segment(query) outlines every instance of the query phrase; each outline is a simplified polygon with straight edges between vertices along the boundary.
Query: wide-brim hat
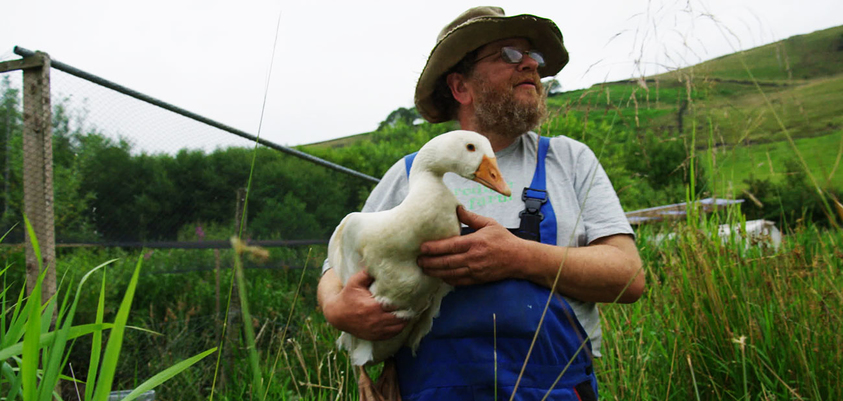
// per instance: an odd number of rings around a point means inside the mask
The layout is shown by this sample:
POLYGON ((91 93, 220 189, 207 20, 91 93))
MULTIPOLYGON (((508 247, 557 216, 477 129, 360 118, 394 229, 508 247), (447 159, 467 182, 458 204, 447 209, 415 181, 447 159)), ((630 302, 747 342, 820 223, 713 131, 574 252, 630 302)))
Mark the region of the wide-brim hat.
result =
POLYGON ((428 122, 437 123, 450 120, 451 116, 433 98, 434 90, 440 77, 454 67, 469 53, 489 43, 499 40, 511 38, 525 38, 530 41, 532 48, 544 54, 545 66, 537 69, 541 77, 554 76, 566 65, 569 59, 560 30, 552 20, 526 14, 507 17, 501 7, 475 7, 463 13, 442 30, 417 83, 415 95, 415 102, 417 110, 428 122))

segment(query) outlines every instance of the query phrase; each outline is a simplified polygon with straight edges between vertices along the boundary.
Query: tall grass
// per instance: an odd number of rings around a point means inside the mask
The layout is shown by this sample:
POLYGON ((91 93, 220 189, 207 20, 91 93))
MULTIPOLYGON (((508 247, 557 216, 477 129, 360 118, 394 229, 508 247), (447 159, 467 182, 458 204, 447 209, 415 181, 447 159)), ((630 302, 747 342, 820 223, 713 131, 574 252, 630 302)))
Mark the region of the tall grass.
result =
MULTIPOLYGON (((595 362, 603 400, 774 399, 834 400, 843 398, 839 365, 843 367, 843 276, 842 232, 804 225, 787 235, 778 251, 756 239, 720 238, 715 235, 717 224, 727 220, 740 225, 739 209, 673 226, 643 227, 636 235, 644 265, 648 267, 648 291, 640 301, 631 305, 602 305, 603 357, 595 362), (675 232, 676 236, 655 243, 658 233, 675 232)), ((282 400, 305 399, 327 400, 356 399, 356 390, 346 356, 337 351, 333 342, 338 334, 318 313, 312 296, 319 272, 250 270, 245 272, 260 375, 263 379, 265 399, 282 400)), ((135 330, 127 331, 137 349, 123 349, 118 370, 130 369, 136 358, 156 371, 174 364, 181 355, 194 355, 214 346, 214 335, 202 327, 199 317, 177 307, 183 301, 178 291, 198 304, 213 305, 214 290, 199 283, 210 278, 211 272, 195 272, 178 275, 140 274, 135 296, 138 314, 130 313, 129 324, 149 323, 150 290, 173 293, 169 299, 158 299, 155 308, 171 309, 170 326, 155 324, 149 327, 166 328, 162 336, 135 330), (150 340, 160 345, 154 347, 142 346, 150 340), (181 340, 187 335, 199 336, 187 342, 181 340)), ((159 388, 160 399, 200 400, 209 397, 214 362, 206 358, 159 388)), ((251 389, 254 378, 244 343, 236 344, 234 364, 216 400, 258 399, 251 389)), ((109 270, 108 286, 131 281, 135 268, 121 271, 117 260, 109 270)), ((169 260, 182 260, 181 252, 156 254, 143 262, 154 267, 167 265, 169 260)), ((97 291, 93 305, 104 304, 103 316, 113 316, 106 306, 122 294, 97 291)), ((26 304, 17 304, 18 295, 3 298, 10 313, 16 303, 22 312, 26 304)), ((0 388, 9 388, 13 382, 4 378, 0 388)), ((73 362, 77 374, 85 367, 73 362)), ((96 255, 78 259, 81 265, 96 255)), ((91 331, 99 323, 92 317, 91 331)), ((321 253, 311 257, 320 261, 321 253)))
MULTIPOLYGON (((71 293, 60 286, 56 294, 49 299, 42 299, 41 286, 47 270, 41 265, 40 249, 34 232, 28 220, 24 218, 40 273, 30 294, 25 296, 25 285, 20 285, 18 296, 10 301, 7 297, 14 285, 7 285, 6 274, 13 265, 7 264, 0 274, 3 278, 4 286, 0 297, 3 307, 2 319, 0 323, 0 361, 2 368, 0 379, 0 391, 8 401, 15 399, 48 401, 62 396, 56 392, 61 380, 76 385, 79 381, 62 373, 67 362, 70 348, 81 337, 94 334, 84 398, 78 390, 74 399, 101 401, 107 400, 111 391, 127 325, 128 318, 141 267, 139 259, 113 323, 103 323, 105 278, 101 287, 96 322, 92 324, 74 325, 74 319, 84 283, 95 273, 114 261, 108 261, 88 271, 79 282, 73 301, 69 303, 71 293), (102 332, 109 329, 109 339, 104 352, 100 355, 102 332), (54 311, 58 312, 53 326, 54 311)), ((211 349, 168 368, 140 384, 122 399, 130 401, 172 378, 215 350, 211 349)))
POLYGON ((655 240, 658 228, 647 228, 639 232, 639 245, 646 265, 650 266, 648 277, 649 289, 644 299, 633 305, 605 305, 602 310, 604 325, 604 354, 598 370, 606 399, 793 399, 830 400, 843 398, 843 391, 840 387, 843 337, 841 321, 843 306, 843 279, 840 247, 843 237, 840 231, 820 231, 814 226, 803 226, 786 237, 778 251, 756 239, 718 238, 715 219, 703 219, 696 223, 671 228, 675 235, 660 242, 655 240))

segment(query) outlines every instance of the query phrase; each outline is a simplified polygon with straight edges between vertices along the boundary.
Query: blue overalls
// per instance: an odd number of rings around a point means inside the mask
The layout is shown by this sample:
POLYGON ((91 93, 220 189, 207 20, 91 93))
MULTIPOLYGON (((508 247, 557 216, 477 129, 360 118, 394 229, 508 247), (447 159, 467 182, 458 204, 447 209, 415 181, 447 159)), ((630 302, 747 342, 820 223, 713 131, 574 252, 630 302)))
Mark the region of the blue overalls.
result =
MULTIPOLYGON (((402 401, 437 400, 494 400, 496 385, 498 399, 508 400, 514 388, 551 290, 525 280, 506 280, 500 282, 458 287, 443 299, 439 317, 434 319, 432 330, 421 342, 415 358, 406 346, 395 355, 402 401)), ((548 400, 588 401, 597 399, 597 386, 592 367, 590 342, 576 353, 587 336, 570 306, 561 296, 555 294, 539 332, 524 374, 518 386, 515 400, 541 400, 552 386, 548 400), (553 385, 570 360, 570 364, 559 382, 553 385)), ((545 189, 545 162, 550 138, 540 137, 537 165, 530 188, 525 188, 522 195, 526 208, 521 214, 521 227, 510 231, 521 237, 556 246, 556 218, 545 189)), ((405 158, 408 172, 414 154, 405 158)))

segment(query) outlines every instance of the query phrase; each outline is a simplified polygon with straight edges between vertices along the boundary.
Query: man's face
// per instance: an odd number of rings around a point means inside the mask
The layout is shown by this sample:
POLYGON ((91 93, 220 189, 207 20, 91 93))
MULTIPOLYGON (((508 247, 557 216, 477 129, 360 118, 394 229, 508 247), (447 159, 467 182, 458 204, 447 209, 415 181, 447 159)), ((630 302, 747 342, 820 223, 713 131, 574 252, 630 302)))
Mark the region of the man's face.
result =
POLYGON ((490 132, 514 138, 538 126, 546 113, 546 104, 538 70, 538 62, 525 53, 520 63, 514 64, 504 61, 501 56, 501 48, 505 46, 515 47, 523 53, 532 48, 526 39, 514 38, 493 42, 478 50, 477 62, 466 78, 466 84, 471 92, 474 103, 474 115, 478 128, 484 132, 490 132))

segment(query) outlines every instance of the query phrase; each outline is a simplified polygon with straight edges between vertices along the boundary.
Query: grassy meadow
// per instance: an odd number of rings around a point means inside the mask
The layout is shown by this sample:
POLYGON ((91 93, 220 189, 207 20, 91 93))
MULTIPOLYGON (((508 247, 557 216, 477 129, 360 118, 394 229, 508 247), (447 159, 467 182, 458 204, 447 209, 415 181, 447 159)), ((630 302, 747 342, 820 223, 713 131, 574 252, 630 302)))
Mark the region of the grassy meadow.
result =
MULTIPOLYGON (((778 180, 787 175, 795 172, 790 169, 801 169, 801 167, 792 165, 794 152, 793 148, 788 142, 780 141, 748 146, 736 146, 730 149, 718 148, 700 152, 700 157, 711 158, 715 168, 709 172, 708 179, 712 181, 716 180, 727 186, 734 188, 734 193, 740 194, 746 186, 745 181, 750 178, 778 180)), ((795 146, 804 158, 811 173, 817 177, 819 181, 830 187, 843 189, 843 175, 839 171, 841 163, 840 156, 843 152, 843 130, 824 136, 794 139, 795 146)))
MULTIPOLYGON (((831 400, 843 398, 841 364, 843 360, 843 274, 843 233, 839 230, 824 230, 812 225, 803 226, 785 236, 780 248, 775 249, 762 238, 718 238, 714 233, 722 220, 740 224, 739 209, 730 209, 717 216, 693 217, 686 222, 639 228, 637 241, 646 269, 648 290, 642 299, 634 305, 606 304, 601 307, 604 332, 603 357, 596 362, 603 400, 784 399, 831 400), (676 235, 659 242, 656 235, 668 232, 676 235)), ((215 251, 162 251, 131 253, 114 250, 63 251, 58 266, 64 277, 61 294, 74 290, 81 276, 107 259, 118 259, 91 276, 81 292, 75 322, 113 321, 127 285, 136 282, 131 314, 127 314, 123 350, 115 369, 114 389, 132 389, 161 370, 200 353, 222 345, 223 351, 206 357, 157 388, 157 400, 241 399, 314 400, 357 399, 346 356, 335 349, 333 342, 339 333, 326 324, 317 309, 314 297, 323 248, 271 250, 266 260, 251 257, 247 251, 239 259, 231 249, 219 252, 219 263, 215 251), (245 265, 245 298, 251 314, 234 320, 226 316, 232 271, 240 259, 245 265), (97 308, 102 274, 106 276, 102 309, 97 308), (244 335, 242 321, 248 322, 253 333, 244 335), (285 265, 307 269, 265 269, 285 265), (214 265, 221 264, 219 277, 214 265), (171 273, 177 266, 182 273, 171 273)), ((75 373, 65 368, 64 375, 85 382, 91 349, 90 336, 77 339, 67 357, 75 373)), ((20 252, 4 248, 5 285, 16 292, 21 284, 20 252)), ((13 383, 6 377, 0 380, 0 393, 8 390, 13 383)), ((72 385, 65 386, 66 399, 77 399, 72 385)), ((6 295, 7 309, 15 299, 6 295)))

